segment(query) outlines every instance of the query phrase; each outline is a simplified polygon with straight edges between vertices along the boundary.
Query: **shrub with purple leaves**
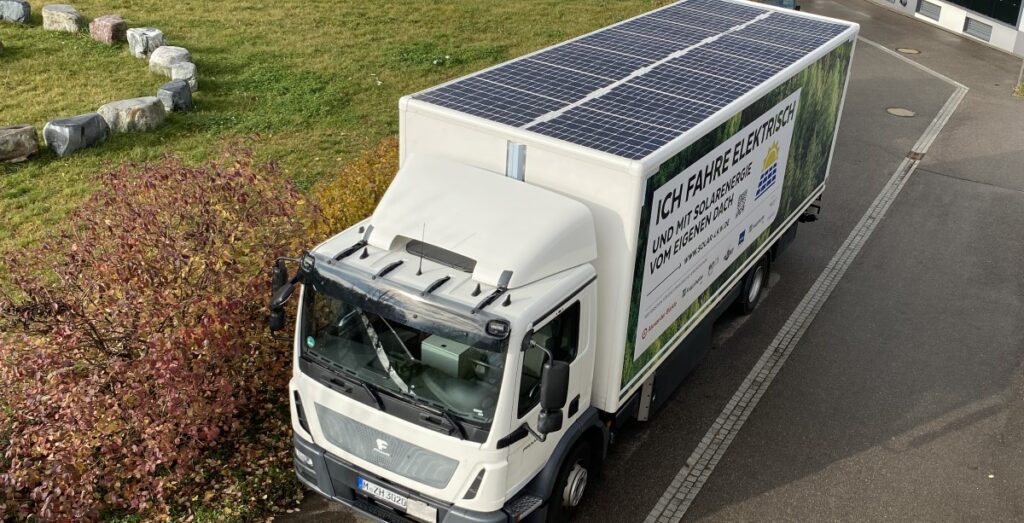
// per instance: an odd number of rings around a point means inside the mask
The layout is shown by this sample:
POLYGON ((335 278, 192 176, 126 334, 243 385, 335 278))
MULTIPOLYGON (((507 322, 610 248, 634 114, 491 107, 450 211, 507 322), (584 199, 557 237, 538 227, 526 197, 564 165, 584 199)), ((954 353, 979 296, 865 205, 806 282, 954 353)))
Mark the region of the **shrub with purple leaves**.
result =
POLYGON ((275 165, 256 165, 249 150, 232 146, 221 160, 193 168, 172 157, 148 165, 127 164, 98 177, 99 189, 67 219, 66 231, 46 242, 8 254, 0 263, 0 504, 0 519, 92 520, 112 514, 137 514, 148 520, 186 516, 196 507, 227 507, 260 515, 297 493, 291 470, 287 384, 290 373, 290 346, 269 339, 265 322, 269 289, 269 267, 276 256, 296 253, 313 210, 300 194, 278 174, 275 165))

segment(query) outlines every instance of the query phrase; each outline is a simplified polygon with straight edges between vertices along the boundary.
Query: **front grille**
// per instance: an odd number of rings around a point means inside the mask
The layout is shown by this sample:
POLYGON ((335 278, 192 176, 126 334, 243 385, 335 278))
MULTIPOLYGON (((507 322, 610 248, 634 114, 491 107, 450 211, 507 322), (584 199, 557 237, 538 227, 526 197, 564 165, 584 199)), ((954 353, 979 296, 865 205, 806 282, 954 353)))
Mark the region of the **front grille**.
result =
POLYGON ((362 459, 402 476, 435 488, 445 488, 458 467, 458 461, 415 445, 396 437, 365 425, 316 403, 315 409, 325 436, 330 443, 362 459))

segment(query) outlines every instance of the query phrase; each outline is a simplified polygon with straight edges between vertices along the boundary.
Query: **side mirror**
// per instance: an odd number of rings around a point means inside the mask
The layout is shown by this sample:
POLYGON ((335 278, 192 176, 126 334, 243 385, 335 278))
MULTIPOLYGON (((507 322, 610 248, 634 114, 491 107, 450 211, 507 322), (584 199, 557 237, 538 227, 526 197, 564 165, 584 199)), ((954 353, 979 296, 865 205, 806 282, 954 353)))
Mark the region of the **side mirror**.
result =
POLYGON ((570 365, 566 362, 549 359, 544 363, 542 370, 541 380, 540 404, 543 411, 553 411, 562 409, 565 405, 567 401, 570 371, 570 365))
POLYGON ((558 410, 550 411, 542 410, 538 418, 537 427, 537 432, 542 435, 545 435, 556 432, 562 429, 564 417, 561 409, 556 409, 558 410))
POLYGON ((269 327, 271 332, 277 332, 285 328, 286 320, 284 309, 278 309, 270 311, 269 320, 269 327))
POLYGON ((549 358, 542 367, 540 400, 541 408, 537 425, 537 432, 543 436, 561 430, 564 418, 562 410, 566 403, 568 394, 570 367, 569 363, 553 360, 549 358))
POLYGON ((269 307, 271 311, 282 309, 284 305, 290 298, 294 292, 296 284, 287 284, 284 286, 279 288, 273 293, 269 307))
POLYGON ((274 266, 272 276, 272 295, 270 305, 269 327, 272 333, 284 329, 286 321, 285 313, 283 307, 284 303, 289 299, 294 291, 294 284, 290 285, 288 271, 283 259, 278 259, 274 266))
POLYGON ((289 277, 287 268, 283 259, 278 259, 275 263, 272 275, 272 292, 276 292, 280 288, 287 284, 289 277))

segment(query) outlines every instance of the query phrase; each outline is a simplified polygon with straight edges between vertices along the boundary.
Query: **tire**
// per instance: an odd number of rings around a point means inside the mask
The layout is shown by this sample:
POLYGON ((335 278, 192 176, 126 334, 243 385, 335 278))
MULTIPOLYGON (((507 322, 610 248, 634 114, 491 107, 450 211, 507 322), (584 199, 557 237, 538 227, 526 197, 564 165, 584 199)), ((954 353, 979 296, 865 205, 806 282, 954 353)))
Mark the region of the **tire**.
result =
POLYGON ((570 521, 585 495, 588 483, 596 478, 598 464, 594 457, 590 442, 584 439, 577 443, 560 468, 555 486, 550 498, 546 518, 547 523, 561 523, 570 521))
POLYGON ((769 276, 769 265, 767 256, 765 256, 749 270, 743 280, 741 291, 740 295, 737 300, 737 307, 742 314, 746 315, 752 313, 759 303, 767 285, 769 276))

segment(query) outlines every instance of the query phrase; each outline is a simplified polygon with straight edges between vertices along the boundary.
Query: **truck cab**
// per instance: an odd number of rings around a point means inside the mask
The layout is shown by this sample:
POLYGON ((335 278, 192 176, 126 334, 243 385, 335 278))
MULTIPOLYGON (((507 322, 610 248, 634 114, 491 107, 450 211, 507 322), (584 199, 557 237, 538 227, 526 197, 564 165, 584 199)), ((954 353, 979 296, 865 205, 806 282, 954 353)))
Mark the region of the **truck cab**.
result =
POLYGON ((592 463, 603 457, 608 433, 591 404, 596 314, 596 239, 590 211, 577 201, 496 173, 433 157, 416 155, 407 161, 371 218, 326 241, 302 258, 291 391, 295 440, 295 464, 302 482, 324 495, 385 519, 404 517, 420 521, 508 521, 532 515, 560 487, 553 513, 579 504, 592 463), (583 447, 573 464, 548 463, 559 447, 583 447))

